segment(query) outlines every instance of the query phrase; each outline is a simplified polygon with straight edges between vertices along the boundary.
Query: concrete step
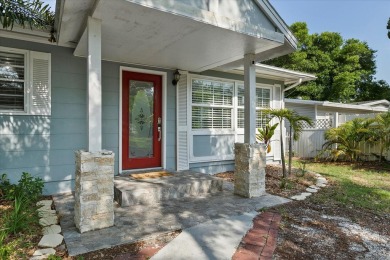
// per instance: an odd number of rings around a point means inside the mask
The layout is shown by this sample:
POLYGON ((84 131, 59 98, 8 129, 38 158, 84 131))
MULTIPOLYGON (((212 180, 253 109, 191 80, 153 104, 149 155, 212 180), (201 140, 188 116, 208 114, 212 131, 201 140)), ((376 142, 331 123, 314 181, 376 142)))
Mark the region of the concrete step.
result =
POLYGON ((216 193, 222 191, 223 180, 206 174, 185 171, 183 172, 172 172, 173 176, 159 177, 161 178, 136 180, 128 176, 116 176, 114 179, 114 192, 115 200, 123 207, 135 205, 151 205, 178 198, 202 196, 211 193, 216 193))

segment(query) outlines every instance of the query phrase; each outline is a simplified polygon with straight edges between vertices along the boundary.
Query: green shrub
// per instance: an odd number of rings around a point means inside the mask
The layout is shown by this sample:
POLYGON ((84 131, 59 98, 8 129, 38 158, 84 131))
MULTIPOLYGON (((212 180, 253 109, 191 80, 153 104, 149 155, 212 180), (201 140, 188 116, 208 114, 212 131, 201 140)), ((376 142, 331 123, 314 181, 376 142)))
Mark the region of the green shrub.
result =
POLYGON ((23 172, 21 177, 17 184, 11 184, 6 174, 2 174, 0 182, 0 188, 5 199, 10 200, 15 200, 18 196, 19 198, 23 197, 27 199, 31 202, 36 202, 41 195, 43 187, 44 187, 44 183, 42 179, 38 177, 32 177, 29 173, 23 172))
POLYGON ((8 259, 12 251, 10 247, 5 244, 5 240, 8 235, 6 231, 7 230, 0 230, 0 259, 8 259))
POLYGON ((12 211, 8 212, 4 215, 4 228, 8 233, 12 233, 15 235, 21 231, 27 230, 32 223, 35 222, 36 218, 35 213, 35 209, 30 207, 30 200, 22 195, 18 195, 14 200, 14 203, 12 211))

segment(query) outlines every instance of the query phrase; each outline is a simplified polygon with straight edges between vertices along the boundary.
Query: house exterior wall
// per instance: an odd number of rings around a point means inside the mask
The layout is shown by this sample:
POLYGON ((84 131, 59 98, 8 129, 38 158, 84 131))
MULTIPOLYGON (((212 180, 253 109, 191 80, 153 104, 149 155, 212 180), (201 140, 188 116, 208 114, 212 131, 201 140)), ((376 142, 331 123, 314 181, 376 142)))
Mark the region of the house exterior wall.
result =
MULTIPOLYGON (((51 93, 52 104, 51 109, 51 116, 11 115, 0 115, 0 169, 2 173, 6 173, 12 182, 16 182, 23 172, 28 172, 35 176, 41 177, 46 183, 44 192, 48 194, 65 192, 73 189, 74 185, 75 161, 74 151, 87 148, 86 93, 87 80, 86 75, 86 59, 73 56, 73 49, 16 40, 0 38, 0 46, 50 53, 52 62, 51 73, 52 78, 51 93)), ((103 61, 102 66, 102 145, 103 149, 112 150, 115 154, 115 174, 119 172, 118 166, 119 154, 119 86, 120 66, 143 68, 142 67, 103 61)), ((167 133, 166 164, 166 169, 175 169, 176 161, 175 145, 176 121, 175 117, 176 105, 176 92, 172 82, 173 70, 155 69, 167 72, 167 112, 166 129, 167 133)))
MULTIPOLYGON (((49 194, 67 192, 74 189, 75 159, 75 151, 87 148, 88 131, 87 126, 87 68, 86 59, 73 56, 73 49, 5 38, 0 38, 0 46, 42 52, 51 54, 51 116, 15 115, 8 115, 0 114, 0 172, 7 174, 12 182, 16 182, 23 172, 29 172, 34 176, 41 177, 45 182, 44 194, 49 194)), ((167 170, 176 170, 176 87, 172 85, 173 70, 146 67, 102 61, 102 148, 113 151, 115 155, 115 174, 119 174, 119 146, 120 138, 119 133, 120 67, 127 67, 148 69, 167 73, 166 120, 166 152, 165 157, 167 170)), ((234 142, 243 139, 243 133, 235 133, 225 136, 213 135, 198 137, 192 148, 198 155, 208 155, 213 150, 217 156, 223 156, 227 152, 234 156, 234 142), (224 149, 213 146, 211 139, 224 144, 224 149)), ((210 174, 234 169, 234 157, 228 159, 197 162, 190 162, 190 169, 210 174)), ((243 81, 243 75, 232 74, 216 71, 207 71, 199 74, 190 74, 202 77, 211 77, 228 80, 243 81)), ((282 82, 257 78, 257 83, 271 86, 276 84, 283 88, 282 82)), ((268 156, 267 161, 273 161, 273 156, 268 156)))
POLYGON ((285 106, 288 110, 289 109, 296 111, 299 115, 304 116, 306 116, 313 120, 317 119, 316 118, 316 113, 315 106, 311 105, 298 104, 288 103, 286 101, 285 106))

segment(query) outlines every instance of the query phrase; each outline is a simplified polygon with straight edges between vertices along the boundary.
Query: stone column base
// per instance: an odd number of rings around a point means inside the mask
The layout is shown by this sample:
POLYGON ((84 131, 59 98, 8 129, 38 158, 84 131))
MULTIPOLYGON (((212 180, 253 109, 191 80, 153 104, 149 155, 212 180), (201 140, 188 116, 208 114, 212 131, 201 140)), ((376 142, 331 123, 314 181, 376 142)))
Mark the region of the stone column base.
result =
POLYGON ((80 233, 112 226, 114 225, 114 153, 110 151, 93 152, 77 151, 75 153, 76 158, 75 205, 75 224, 80 233))
POLYGON ((259 197, 265 193, 265 177, 266 155, 266 149, 264 144, 235 143, 235 173, 234 194, 244 197, 250 198, 253 197, 259 197))

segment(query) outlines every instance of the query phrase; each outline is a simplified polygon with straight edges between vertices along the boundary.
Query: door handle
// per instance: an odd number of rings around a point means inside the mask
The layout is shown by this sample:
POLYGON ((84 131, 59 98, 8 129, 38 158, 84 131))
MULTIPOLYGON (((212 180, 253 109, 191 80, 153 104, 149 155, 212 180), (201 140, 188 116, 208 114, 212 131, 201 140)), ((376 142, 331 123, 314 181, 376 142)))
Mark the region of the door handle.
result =
POLYGON ((158 138, 159 143, 161 140, 162 132, 161 134, 162 130, 161 117, 158 117, 158 123, 157 121, 158 125, 157 123, 158 127, 158 133, 159 135, 158 138))

